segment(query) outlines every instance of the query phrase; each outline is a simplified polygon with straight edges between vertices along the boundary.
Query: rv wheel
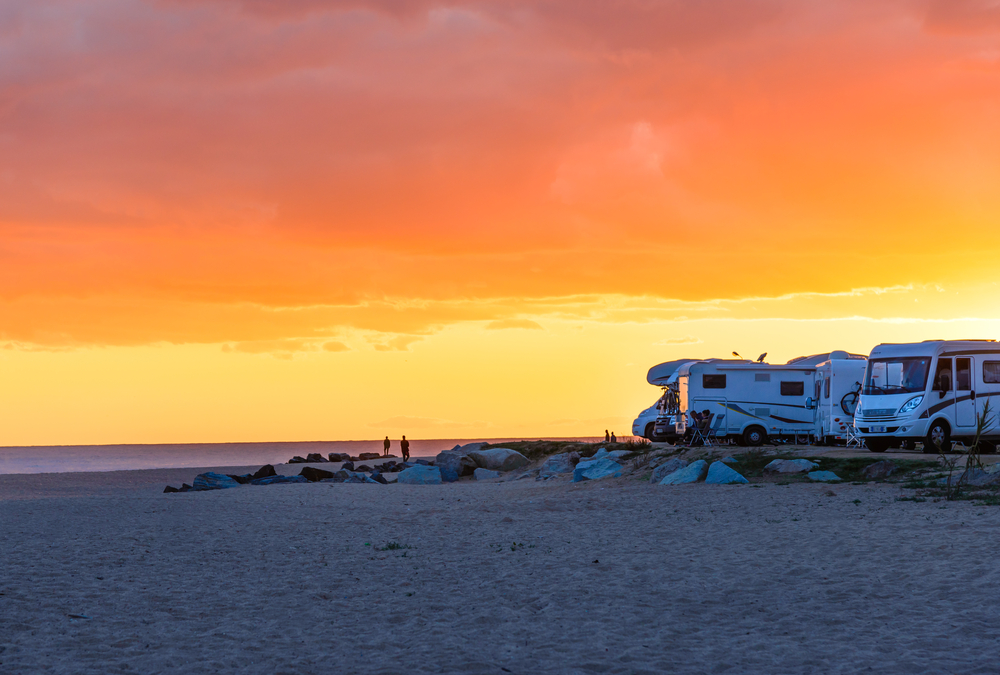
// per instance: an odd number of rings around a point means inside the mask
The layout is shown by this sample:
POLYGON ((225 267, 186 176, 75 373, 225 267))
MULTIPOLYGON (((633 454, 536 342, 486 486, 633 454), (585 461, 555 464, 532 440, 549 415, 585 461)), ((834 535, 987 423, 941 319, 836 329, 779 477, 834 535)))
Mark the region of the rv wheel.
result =
POLYGON ((924 443, 923 452, 929 454, 939 453, 946 454, 951 451, 950 429, 946 423, 942 421, 936 421, 930 428, 924 443))
POLYGON ((762 428, 757 426, 752 426, 745 430, 743 436, 743 445, 754 447, 762 445, 767 439, 766 431, 762 428))
POLYGON ((868 449, 872 452, 879 453, 883 453, 890 447, 890 443, 888 439, 876 438, 866 438, 865 443, 868 449))

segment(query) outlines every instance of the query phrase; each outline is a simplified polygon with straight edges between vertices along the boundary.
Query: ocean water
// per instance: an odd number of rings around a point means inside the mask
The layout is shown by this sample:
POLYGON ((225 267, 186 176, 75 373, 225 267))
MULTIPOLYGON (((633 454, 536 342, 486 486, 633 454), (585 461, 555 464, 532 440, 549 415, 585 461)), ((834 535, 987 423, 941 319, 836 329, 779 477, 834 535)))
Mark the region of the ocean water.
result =
MULTIPOLYGON (((22 446, 0 447, 0 474, 62 473, 173 468, 248 466, 285 463, 295 455, 304 456, 316 452, 326 455, 332 452, 356 455, 361 452, 382 452, 383 440, 377 439, 358 441, 271 442, 253 443, 153 444, 52 446, 22 446)), ((443 450, 478 440, 494 443, 521 440, 513 438, 489 439, 412 439, 410 447, 411 457, 431 457, 443 450)), ((596 437, 550 438, 544 440, 563 440, 598 441, 596 437)), ((398 439, 393 439, 390 453, 400 457, 398 439)))

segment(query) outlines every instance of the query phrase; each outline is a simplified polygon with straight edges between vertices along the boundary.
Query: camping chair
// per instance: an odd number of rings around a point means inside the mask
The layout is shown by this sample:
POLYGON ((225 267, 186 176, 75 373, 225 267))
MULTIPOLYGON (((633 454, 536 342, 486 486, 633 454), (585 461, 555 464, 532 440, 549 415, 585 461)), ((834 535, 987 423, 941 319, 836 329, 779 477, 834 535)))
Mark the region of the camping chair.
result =
POLYGON ((706 438, 706 445, 712 445, 713 439, 717 444, 719 441, 719 432, 723 425, 723 422, 725 418, 725 414, 721 414, 716 417, 715 422, 708 431, 706 438))
POLYGON ((708 416, 700 416, 692 428, 691 446, 699 445, 711 446, 709 438, 711 421, 714 416, 711 412, 708 416))
POLYGON ((847 448, 854 447, 859 447, 857 448, 865 447, 864 439, 859 436, 856 428, 852 422, 847 427, 847 440, 845 445, 847 448))

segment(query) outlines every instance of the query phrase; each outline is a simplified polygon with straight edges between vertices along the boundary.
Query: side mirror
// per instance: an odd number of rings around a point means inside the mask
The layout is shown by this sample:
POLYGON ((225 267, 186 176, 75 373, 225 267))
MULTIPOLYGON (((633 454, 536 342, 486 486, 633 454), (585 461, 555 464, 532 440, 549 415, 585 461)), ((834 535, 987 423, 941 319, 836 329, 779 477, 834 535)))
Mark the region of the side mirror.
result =
POLYGON ((939 390, 939 398, 942 399, 945 397, 946 393, 944 390, 939 390))

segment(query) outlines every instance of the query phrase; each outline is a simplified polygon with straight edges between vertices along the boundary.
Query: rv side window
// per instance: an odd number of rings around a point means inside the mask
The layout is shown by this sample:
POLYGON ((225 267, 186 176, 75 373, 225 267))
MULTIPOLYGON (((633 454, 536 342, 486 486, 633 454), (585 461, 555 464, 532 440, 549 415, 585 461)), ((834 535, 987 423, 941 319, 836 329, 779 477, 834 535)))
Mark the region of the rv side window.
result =
POLYGON ((755 382, 770 382, 770 373, 755 373, 755 382))
POLYGON ((702 385, 704 389, 726 389, 726 374, 704 374, 702 385))
POLYGON ((1000 383, 1000 361, 986 361, 983 365, 983 379, 984 383, 1000 383))
POLYGON ((824 398, 829 399, 831 394, 831 381, 828 377, 824 381, 824 398))
POLYGON ((780 394, 783 396, 800 396, 804 395, 804 382, 794 382, 782 381, 780 384, 780 394))
POLYGON ((952 388, 952 359, 948 358, 941 358, 938 360, 936 372, 933 382, 933 391, 950 391, 952 388))
POLYGON ((969 391, 972 389, 971 384, 971 358, 956 358, 956 378, 957 390, 962 391, 969 391))

